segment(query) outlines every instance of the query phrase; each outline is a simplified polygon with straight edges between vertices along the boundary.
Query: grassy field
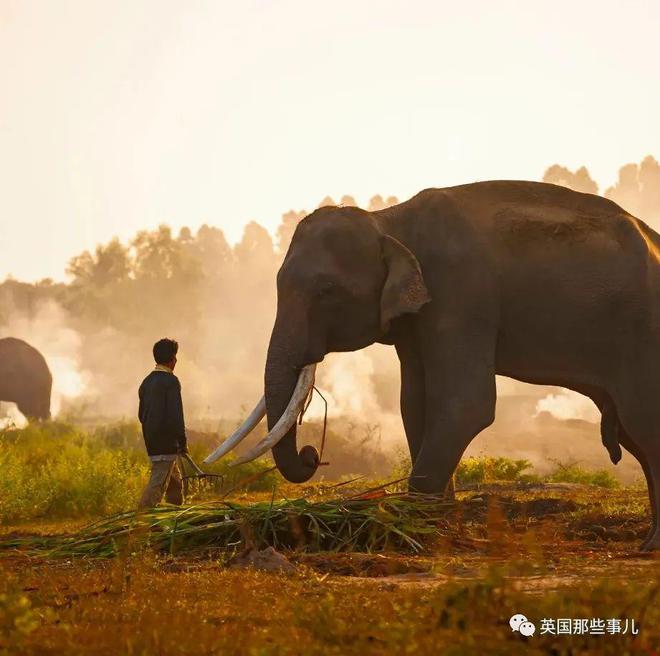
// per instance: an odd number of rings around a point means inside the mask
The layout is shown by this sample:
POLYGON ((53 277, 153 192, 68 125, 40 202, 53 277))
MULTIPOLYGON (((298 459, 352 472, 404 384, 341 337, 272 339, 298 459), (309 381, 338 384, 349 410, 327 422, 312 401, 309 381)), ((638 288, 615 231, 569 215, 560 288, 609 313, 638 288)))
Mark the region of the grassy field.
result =
MULTIPOLYGON (((0 523, 27 521, 36 519, 91 518, 132 508, 148 478, 149 466, 138 424, 131 422, 110 424, 88 429, 65 423, 48 422, 32 425, 24 429, 0 431, 0 523)), ((277 481, 275 474, 267 471, 272 465, 263 460, 230 469, 231 456, 207 468, 209 472, 223 475, 227 489, 248 478, 254 477, 254 481, 243 487, 248 490, 271 490, 277 481)), ((208 452, 208 439, 195 439, 191 445, 192 455, 201 461, 208 452)), ((190 496, 203 491, 196 488, 190 496)))
MULTIPOLYGON (((54 519, 95 517, 132 508, 148 476, 148 462, 138 424, 134 422, 122 422, 87 428, 65 423, 50 422, 17 430, 0 430, 0 523, 54 519)), ((496 457, 464 458, 457 471, 457 485, 466 487, 487 481, 552 482, 586 483, 608 488, 616 488, 619 482, 607 471, 586 471, 573 463, 556 463, 555 470, 542 479, 534 473, 528 461, 496 457)), ((222 481, 216 480, 215 491, 220 486, 225 492, 239 486, 244 491, 272 491, 281 479, 277 473, 268 471, 272 466, 271 460, 263 459, 235 468, 230 467, 233 458, 228 456, 206 468, 208 472, 223 475, 222 481)), ((382 480, 404 479, 408 476, 410 463, 407 454, 383 456, 376 447, 355 449, 346 436, 330 435, 333 448, 341 450, 343 458, 352 453, 352 469, 345 467, 346 477, 373 472, 373 461, 379 459, 388 475, 382 480)), ((215 443, 216 436, 198 432, 189 440, 193 457, 200 463, 215 443)), ((191 482, 189 499, 194 501, 205 497, 207 489, 191 482)))
POLYGON ((146 471, 138 440, 117 426, 85 431, 69 426, 46 426, 0 436, 1 470, 13 472, 0 483, 0 653, 33 654, 655 654, 660 646, 660 559, 636 551, 650 521, 646 491, 641 485, 626 487, 567 463, 542 481, 523 460, 467 459, 460 468, 457 502, 430 504, 367 481, 285 486, 264 461, 241 475, 248 485, 227 483, 224 490, 199 490, 196 506, 100 520, 104 514, 131 508, 146 471), (559 619, 621 620, 621 634, 541 634, 559 619), (537 628, 530 638, 510 630, 509 617, 523 612, 537 628), (278 553, 258 556, 255 567, 245 567, 256 551, 274 543, 278 553), (103 547, 82 557, 81 537, 103 547), (34 492, 50 485, 50 494, 34 492))

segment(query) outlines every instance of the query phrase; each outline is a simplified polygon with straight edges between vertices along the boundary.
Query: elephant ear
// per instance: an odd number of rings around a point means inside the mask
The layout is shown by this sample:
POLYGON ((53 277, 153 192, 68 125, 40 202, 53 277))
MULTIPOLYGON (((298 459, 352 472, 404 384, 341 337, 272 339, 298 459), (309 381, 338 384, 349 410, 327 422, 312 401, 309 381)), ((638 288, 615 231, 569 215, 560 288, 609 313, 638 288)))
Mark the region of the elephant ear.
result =
POLYGON ((381 296, 381 329, 386 333, 392 320, 404 314, 417 312, 423 305, 431 300, 424 282, 420 266, 418 261, 412 252, 396 239, 385 234, 382 238, 382 251, 387 270, 387 275, 381 296))

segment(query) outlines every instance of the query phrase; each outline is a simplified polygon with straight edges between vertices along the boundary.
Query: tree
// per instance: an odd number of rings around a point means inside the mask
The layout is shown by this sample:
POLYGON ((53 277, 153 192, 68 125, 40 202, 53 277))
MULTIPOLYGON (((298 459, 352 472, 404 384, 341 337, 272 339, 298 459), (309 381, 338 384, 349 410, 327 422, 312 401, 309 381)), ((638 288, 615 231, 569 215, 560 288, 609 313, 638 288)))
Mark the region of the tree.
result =
POLYGON ((617 182, 605 191, 605 196, 616 202, 629 212, 647 221, 660 220, 660 164, 651 156, 647 156, 639 165, 632 163, 627 164, 620 168, 617 182))
POLYGON ((660 164, 653 157, 649 155, 640 164, 638 176, 642 196, 641 207, 640 211, 642 216, 650 220, 660 220, 660 164))
POLYGON ((378 211, 385 208, 386 206, 385 202, 380 194, 376 194, 370 199, 368 207, 368 211, 378 211))
POLYGON ((204 224, 199 229, 194 239, 187 247, 192 256, 196 258, 205 278, 217 278, 225 274, 234 261, 234 254, 221 229, 204 224))
POLYGON ((67 274, 73 277, 73 285, 89 285, 96 288, 102 288, 111 283, 127 279, 131 272, 132 265, 128 249, 115 238, 105 245, 97 245, 93 256, 89 251, 85 251, 81 254, 72 258, 66 269, 67 274))
POLYGON ((321 201, 318 206, 318 208, 320 208, 330 206, 336 206, 336 204, 333 199, 329 196, 325 196, 321 201))
POLYGON ((178 241, 183 244, 191 244, 194 240, 191 229, 185 226, 180 229, 178 237, 178 241))
POLYGON ((618 179, 616 183, 605 191, 605 197, 609 198, 620 205, 625 209, 633 214, 639 214, 640 204, 640 188, 638 176, 638 168, 637 164, 631 163, 620 167, 618 175, 618 179))
POLYGON ((253 220, 246 225, 242 239, 234 248, 234 251, 239 267, 243 269, 247 269, 246 274, 250 275, 249 269, 268 269, 275 265, 275 255, 272 238, 266 229, 253 220))
POLYGON ((278 252, 282 257, 288 249, 295 230, 298 224, 308 213, 304 210, 297 212, 294 210, 290 210, 282 215, 282 220, 276 231, 277 241, 277 248, 278 252))
POLYGON ((555 164, 547 169, 543 177, 544 182, 555 184, 567 187, 579 192, 597 194, 598 192, 598 185, 591 177, 586 167, 582 167, 578 169, 573 173, 568 168, 555 164))
POLYGON ((201 271, 199 264, 186 250, 183 243, 179 240, 173 238, 170 227, 162 224, 156 231, 140 231, 131 243, 134 253, 134 275, 136 279, 143 278, 151 278, 159 281, 183 277, 189 279, 197 277, 201 271))

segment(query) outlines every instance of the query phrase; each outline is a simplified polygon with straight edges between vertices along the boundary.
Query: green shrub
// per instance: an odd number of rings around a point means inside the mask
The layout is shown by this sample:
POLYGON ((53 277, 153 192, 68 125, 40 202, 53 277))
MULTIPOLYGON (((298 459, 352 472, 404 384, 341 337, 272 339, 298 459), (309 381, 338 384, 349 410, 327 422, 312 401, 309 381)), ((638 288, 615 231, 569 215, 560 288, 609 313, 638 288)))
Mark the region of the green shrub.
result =
MULTIPOLYGON (((525 459, 514 460, 506 457, 480 456, 478 457, 469 457, 462 459, 456 470, 456 484, 460 486, 500 481, 534 482, 540 480, 536 475, 524 473, 533 466, 525 459)), ((395 467, 389 477, 393 480, 405 479, 410 475, 411 467, 408 452, 398 451, 395 467)), ((405 487, 405 481, 401 484, 405 487)))
POLYGON ((102 447, 83 431, 75 427, 56 423, 33 424, 23 429, 0 432, 0 521, 23 520, 39 517, 52 518, 86 516, 119 511, 134 504, 140 489, 145 483, 148 469, 146 460, 136 454, 102 447))
MULTIPOLYGON (((562 482, 583 484, 613 489, 621 486, 619 480, 607 470, 587 470, 581 467, 576 463, 562 463, 554 460, 555 468, 549 475, 541 477, 533 473, 527 473, 532 467, 531 462, 525 459, 512 459, 504 457, 480 456, 463 458, 456 469, 456 482, 459 487, 463 486, 493 482, 518 482, 525 483, 546 482, 553 483, 562 482)), ((394 468, 390 476, 391 480, 406 479, 410 474, 410 460, 407 452, 400 451, 394 468)), ((404 480, 400 486, 403 490, 406 484, 404 480)))
MULTIPOLYGON (((524 473, 533 466, 528 460, 522 459, 514 460, 506 457, 479 456, 463 458, 456 469, 455 478, 457 486, 470 485, 501 481, 530 482, 537 482, 540 478, 534 474, 524 473)), ((397 455, 394 467, 390 476, 390 480, 407 479, 411 470, 410 459, 408 453, 400 450, 397 455)), ((403 480, 399 486, 402 490, 406 488, 406 481, 403 480)))
POLYGON ((90 435, 93 440, 100 444, 108 447, 135 450, 140 452, 144 452, 144 443, 140 425, 138 421, 125 421, 125 420, 95 427, 91 430, 90 435))
POLYGON ((552 461, 555 465, 556 469, 544 478, 549 482, 555 482, 574 483, 590 485, 611 489, 620 487, 620 483, 616 477, 606 470, 596 470, 592 471, 586 470, 574 462, 570 463, 562 463, 558 461, 552 461))
POLYGON ((531 482, 539 479, 535 476, 523 473, 532 467, 531 463, 525 459, 519 459, 515 460, 504 457, 481 456, 465 458, 461 461, 456 471, 456 480, 458 485, 465 485, 501 481, 531 482))
MULTIPOLYGON (((0 431, 0 522, 27 520, 37 518, 76 518, 119 512, 134 507, 148 476, 149 467, 138 423, 124 422, 87 430, 65 423, 45 422, 32 424, 25 428, 0 431)), ((233 488, 244 490, 271 490, 280 478, 276 471, 267 471, 271 465, 262 459, 231 469, 230 456, 209 467, 208 471, 225 475, 221 492, 233 488)), ((199 463, 205 453, 203 445, 191 444, 193 453, 199 463)), ((219 491, 217 487, 197 486, 196 498, 206 493, 219 491)))

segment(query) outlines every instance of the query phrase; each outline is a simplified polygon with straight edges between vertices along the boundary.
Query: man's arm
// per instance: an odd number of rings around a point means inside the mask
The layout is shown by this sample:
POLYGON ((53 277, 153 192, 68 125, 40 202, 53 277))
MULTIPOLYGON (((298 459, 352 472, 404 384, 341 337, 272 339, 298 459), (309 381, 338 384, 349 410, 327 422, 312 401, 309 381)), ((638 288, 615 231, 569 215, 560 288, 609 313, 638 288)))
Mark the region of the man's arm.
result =
POLYGON ((187 452, 187 440, 184 417, 180 382, 175 378, 174 384, 170 385, 168 391, 167 406, 167 424, 171 429, 172 434, 175 438, 177 442, 179 450, 183 452, 187 452))
POLYGON ((144 410, 143 405, 143 386, 141 385, 138 391, 139 402, 138 411, 138 418, 141 423, 144 423, 144 419, 143 414, 144 410))

